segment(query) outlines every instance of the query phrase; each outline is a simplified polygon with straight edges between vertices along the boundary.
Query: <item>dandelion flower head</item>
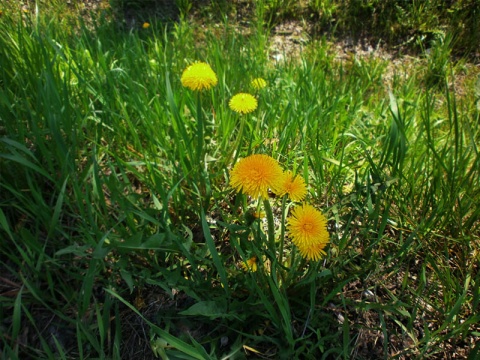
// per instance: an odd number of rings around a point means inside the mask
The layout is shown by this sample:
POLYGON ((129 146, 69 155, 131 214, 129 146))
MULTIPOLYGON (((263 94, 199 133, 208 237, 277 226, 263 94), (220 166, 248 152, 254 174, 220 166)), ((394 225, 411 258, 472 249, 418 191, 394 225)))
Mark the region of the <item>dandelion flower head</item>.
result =
POLYGON ((209 65, 203 62, 195 62, 195 63, 187 67, 184 71, 181 78, 181 82, 183 86, 195 91, 208 90, 217 85, 218 81, 217 77, 215 73, 209 65))
POLYGON ((230 173, 231 178, 230 181, 231 186, 240 192, 240 191, 254 198, 262 197, 267 199, 268 195, 268 189, 275 191, 280 185, 283 173, 282 169, 278 162, 270 156, 262 154, 254 154, 240 160, 235 165, 230 173))
POLYGON ((281 196, 288 195, 291 200, 296 202, 298 201, 302 201, 305 197, 307 193, 307 188, 304 179, 300 176, 294 176, 291 171, 286 171, 283 176, 281 184, 278 195, 281 196))
POLYGON ((246 271, 256 272, 258 268, 257 263, 257 258, 254 256, 241 264, 243 270, 246 271))
POLYGON ((262 78, 258 77, 260 78, 256 78, 251 81, 251 86, 256 90, 260 90, 266 87, 267 86, 267 82, 262 78))
POLYGON ((288 231, 293 243, 298 247, 302 256, 307 259, 316 261, 316 260, 320 259, 321 255, 325 255, 324 249, 329 241, 329 234, 327 230, 327 220, 323 214, 312 206, 308 204, 304 204, 301 206, 296 206, 292 211, 292 213, 288 220, 287 227, 288 231))
POLYGON ((257 108, 258 104, 257 99, 253 95, 246 93, 239 93, 232 97, 229 103, 230 108, 234 111, 241 114, 246 114, 252 112, 257 108))
POLYGON ((317 261, 322 258, 322 256, 326 255, 324 249, 327 244, 328 243, 322 243, 318 242, 320 243, 305 244, 297 246, 302 257, 308 260, 317 261))
POLYGON ((144 30, 145 29, 146 29, 150 27, 150 24, 148 22, 144 22, 142 26, 144 30))

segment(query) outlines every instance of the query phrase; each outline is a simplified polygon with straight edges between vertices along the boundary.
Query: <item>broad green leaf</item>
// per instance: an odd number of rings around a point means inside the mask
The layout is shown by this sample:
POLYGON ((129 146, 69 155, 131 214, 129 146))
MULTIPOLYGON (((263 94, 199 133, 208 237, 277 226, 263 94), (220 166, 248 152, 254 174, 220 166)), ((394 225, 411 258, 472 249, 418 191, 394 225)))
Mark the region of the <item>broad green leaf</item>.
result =
POLYGON ((229 316, 226 313, 226 301, 202 301, 193 305, 186 310, 180 312, 179 314, 183 315, 196 316, 204 316, 213 319, 227 317, 229 316))

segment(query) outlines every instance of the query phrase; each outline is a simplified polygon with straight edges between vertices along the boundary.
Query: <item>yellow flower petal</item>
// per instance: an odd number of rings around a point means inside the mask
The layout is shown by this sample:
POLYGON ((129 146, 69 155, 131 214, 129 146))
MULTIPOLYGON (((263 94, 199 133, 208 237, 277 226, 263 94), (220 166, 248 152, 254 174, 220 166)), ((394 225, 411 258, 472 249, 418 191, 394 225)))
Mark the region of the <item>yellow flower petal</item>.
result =
POLYGON ((215 73, 207 63, 201 62, 196 62, 185 69, 182 75, 181 80, 182 85, 194 91, 208 90, 217 85, 218 81, 217 77, 215 73))
POLYGON ((322 256, 326 255, 324 248, 326 247, 327 243, 322 243, 318 242, 320 243, 305 244, 297 246, 302 257, 308 260, 311 260, 316 261, 323 257, 322 256))
POLYGON ((256 272, 258 268, 257 263, 257 258, 254 256, 241 264, 243 270, 246 271, 256 272))
POLYGON ((239 93, 232 97, 229 103, 230 108, 234 111, 241 114, 246 114, 252 112, 257 108, 258 104, 257 99, 253 95, 246 93, 239 93))
POLYGON ((281 196, 288 195, 291 200, 296 202, 297 201, 302 201, 305 197, 307 193, 307 188, 304 179, 298 175, 294 177, 292 171, 286 171, 283 176, 280 188, 279 187, 278 195, 281 196))
POLYGON ((267 86, 267 82, 262 78, 256 78, 252 80, 251 85, 255 90, 260 90, 266 87, 267 86))
POLYGON ((278 162, 270 156, 261 154, 254 154, 242 159, 235 165, 230 174, 230 183, 237 191, 241 191, 250 196, 256 198, 260 196, 264 198, 268 198, 268 189, 275 191, 278 189, 283 173, 282 169, 278 162))
POLYGON ((324 249, 329 242, 329 234, 327 230, 327 220, 323 214, 312 206, 307 204, 301 206, 297 206, 293 209, 292 213, 287 222, 287 228, 292 241, 299 249, 302 256, 303 257, 309 260, 318 260, 321 256, 325 254, 324 249))

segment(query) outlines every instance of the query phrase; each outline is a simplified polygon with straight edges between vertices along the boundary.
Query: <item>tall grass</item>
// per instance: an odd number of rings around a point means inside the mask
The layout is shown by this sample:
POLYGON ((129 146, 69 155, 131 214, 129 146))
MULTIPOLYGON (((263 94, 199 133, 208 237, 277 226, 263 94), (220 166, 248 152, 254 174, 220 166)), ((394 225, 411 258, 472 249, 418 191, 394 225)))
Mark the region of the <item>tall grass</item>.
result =
POLYGON ((330 33, 343 33, 358 40, 364 40, 386 44, 403 51, 432 46, 435 41, 447 35, 455 39, 450 50, 460 56, 478 57, 478 47, 480 43, 480 32, 478 24, 479 3, 474 0, 462 0, 447 2, 440 0, 429 1, 361 0, 336 1, 331 0, 312 0, 308 2, 309 8, 308 13, 316 19, 315 25, 320 31, 330 33))
MULTIPOLYGON (((474 71, 468 73, 460 96, 456 86, 457 67, 438 49, 445 67, 412 66, 407 74, 395 73, 390 83, 385 80, 389 64, 378 59, 350 58, 340 62, 326 43, 316 42, 302 58, 272 64, 264 51, 266 35, 260 25, 252 36, 239 36, 227 21, 198 33, 184 21, 166 26, 152 22, 151 28, 126 30, 102 17, 68 32, 64 23, 48 22, 40 7, 38 14, 2 14, 0 32, 0 167, 1 351, 4 358, 116 358, 127 357, 196 358, 367 358, 366 349, 372 346, 377 358, 443 356, 454 351, 477 355, 479 287, 478 261, 479 211, 478 95, 474 91, 474 71), (258 272, 244 272, 240 265, 245 261, 244 244, 263 261, 263 247, 248 241, 268 238, 261 220, 248 220, 248 209, 255 205, 229 187, 229 171, 237 159, 253 153, 266 153, 304 177, 309 186, 308 200, 328 216, 331 241, 324 261, 305 263, 284 287, 268 269, 268 258, 258 272), (198 95, 181 86, 181 72, 196 59, 209 63, 220 79, 216 88, 198 95), (262 76, 269 85, 258 93, 259 108, 243 118, 227 107, 231 95, 250 90, 250 80, 262 76), (199 117, 205 125, 199 138, 199 117), (435 82, 427 81, 434 72, 435 82)), ((277 222, 281 221, 278 199, 270 199, 277 222)), ((282 269, 282 263, 269 268, 282 269)))

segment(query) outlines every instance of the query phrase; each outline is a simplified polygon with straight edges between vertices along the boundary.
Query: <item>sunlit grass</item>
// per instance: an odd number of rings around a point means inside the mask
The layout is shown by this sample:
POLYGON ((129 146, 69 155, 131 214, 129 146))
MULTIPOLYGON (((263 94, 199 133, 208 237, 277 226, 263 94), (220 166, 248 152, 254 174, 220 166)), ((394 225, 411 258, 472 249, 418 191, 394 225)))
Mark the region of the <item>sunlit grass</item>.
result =
POLYGON ((367 356, 361 350, 382 336, 378 357, 439 355, 454 351, 478 352, 479 258, 479 109, 480 90, 475 69, 450 61, 448 41, 437 43, 433 54, 399 72, 383 60, 351 56, 341 61, 327 42, 313 42, 301 57, 272 63, 263 48, 267 34, 260 31, 249 36, 237 35, 227 21, 195 33, 187 21, 127 29, 104 17, 94 17, 88 25, 78 21, 72 26, 44 16, 5 10, 0 20, 0 124, 1 347, 4 358, 110 358, 151 356, 152 352, 163 358, 240 358, 262 356, 276 358, 346 358, 367 356), (295 249, 285 225, 293 204, 270 192, 262 199, 250 198, 231 185, 232 167, 250 154, 265 154, 305 180, 306 194, 300 198, 326 215, 330 240, 320 261, 305 260, 295 249), (183 70, 197 61, 207 62, 219 81, 200 92, 182 85, 183 70), (236 112, 229 103, 238 93, 253 94, 256 105, 236 112), (252 80, 264 78, 265 88, 252 89, 252 80), (256 272, 243 265, 255 257, 256 272), (462 73, 461 89, 456 78, 462 73))

